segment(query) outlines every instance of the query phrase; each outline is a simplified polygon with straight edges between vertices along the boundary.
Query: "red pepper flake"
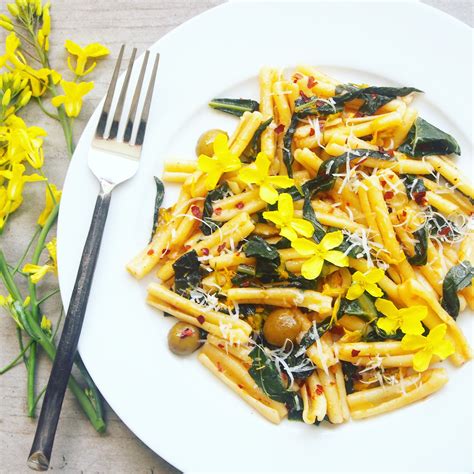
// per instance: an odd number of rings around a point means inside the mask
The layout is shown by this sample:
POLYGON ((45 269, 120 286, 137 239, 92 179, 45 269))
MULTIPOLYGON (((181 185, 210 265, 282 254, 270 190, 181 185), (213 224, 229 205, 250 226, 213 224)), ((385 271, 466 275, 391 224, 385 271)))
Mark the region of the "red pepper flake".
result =
POLYGON ((240 201, 234 206, 239 209, 243 209, 245 205, 243 201, 240 201))
POLYGON ((239 384, 238 383, 238 387, 241 389, 243 389, 243 385, 239 384))
POLYGON ((324 391, 324 389, 322 385, 318 384, 316 387, 316 389, 315 393, 318 395, 322 395, 322 394, 324 391))
POLYGON ((223 368, 219 361, 217 361, 216 365, 218 369, 219 372, 223 372, 223 368))
POLYGON ((162 249, 162 256, 164 256, 170 253, 170 249, 168 248, 164 249, 162 249))
POLYGON ((282 133, 283 132, 285 127, 284 124, 279 124, 274 130, 275 133, 278 134, 282 133))
POLYGON ((357 350, 353 349, 351 352, 352 357, 357 357, 359 355, 360 351, 361 350, 357 350))
POLYGON ((391 157, 395 156, 394 155, 394 150, 392 149, 388 150, 386 150, 386 153, 391 157))
POLYGON ((214 214, 218 215, 217 216, 221 215, 222 209, 223 208, 219 207, 214 209, 214 214))
POLYGON ((205 317, 203 315, 199 315, 197 318, 197 320, 201 325, 204 324, 205 320, 205 317))
POLYGON ((245 281, 241 283, 241 287, 247 287, 251 284, 250 283, 249 281, 245 281))
POLYGON ((413 197, 416 203, 420 205, 424 206, 428 203, 427 202, 425 198, 426 194, 426 191, 418 191, 420 192, 415 192, 413 193, 413 197))
POLYGON ((321 107, 321 106, 325 105, 325 102, 321 100, 317 100, 316 103, 317 107, 321 107))
POLYGON ((293 83, 297 83, 298 81, 299 80, 303 78, 303 75, 299 73, 295 73, 293 76, 293 83))
POLYGON ((405 210, 402 211, 402 216, 405 217, 407 216, 407 211, 405 210))
POLYGON ((225 348, 224 344, 220 343, 219 342, 218 347, 221 349, 225 349, 225 348))
POLYGON ((149 249, 147 252, 147 255, 151 255, 150 256, 154 254, 155 253, 153 249, 149 249))
POLYGON ((226 248, 226 244, 225 242, 221 244, 220 244, 217 249, 217 250, 219 253, 226 248))
POLYGON ((314 78, 313 76, 309 76, 308 79, 307 83, 307 87, 311 89, 313 86, 317 84, 317 82, 314 78))
POLYGON ((193 335, 194 333, 194 331, 190 328, 186 328, 179 334, 180 339, 184 339, 193 335))
POLYGON ((346 202, 345 205, 346 207, 350 207, 350 203, 348 202, 346 202))
POLYGON ((388 191, 384 193, 384 196, 383 194, 385 200, 390 199, 392 199, 394 196, 394 192, 392 191, 388 191))
POLYGON ((314 128, 310 128, 309 135, 310 136, 314 136, 315 134, 315 130, 314 128))
POLYGON ((445 235, 449 234, 450 228, 447 226, 444 227, 439 231, 439 235, 443 236, 447 236, 445 235))
POLYGON ((209 250, 208 248, 204 248, 201 250, 203 255, 206 256, 210 255, 209 254, 209 250))
POLYGON ((185 251, 187 251, 191 249, 191 245, 185 244, 187 245, 183 245, 185 246, 183 247, 185 251))
POLYGON ((302 102, 307 102, 309 101, 309 97, 302 91, 300 91, 299 94, 301 98, 304 101, 302 102))
POLYGON ((378 151, 381 153, 385 153, 387 151, 383 148, 385 147, 379 146, 378 147, 378 151))
POLYGON ((381 181, 380 179, 380 185, 381 183, 382 187, 385 187, 387 183, 386 181, 382 179, 381 181))
POLYGON ((199 207, 195 205, 193 205, 192 207, 191 205, 191 210, 192 214, 196 217, 201 218, 201 211, 199 207))
POLYGON ((332 327, 330 331, 332 334, 339 335, 343 335, 344 333, 344 328, 342 326, 338 326, 336 325, 332 327))

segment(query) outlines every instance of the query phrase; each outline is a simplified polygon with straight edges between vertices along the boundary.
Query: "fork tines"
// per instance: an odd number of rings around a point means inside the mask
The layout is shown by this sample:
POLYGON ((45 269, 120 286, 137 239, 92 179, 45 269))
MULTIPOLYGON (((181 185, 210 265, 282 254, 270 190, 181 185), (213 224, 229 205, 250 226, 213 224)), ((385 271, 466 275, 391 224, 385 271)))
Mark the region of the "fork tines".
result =
MULTIPOLYGON (((146 51, 141 68, 126 121, 123 142, 132 145, 141 146, 143 143, 153 92, 159 61, 159 52, 156 55, 143 106, 140 117, 138 113, 138 106, 140 99, 142 87, 150 54, 150 52, 146 51), (134 143, 130 143, 134 126, 137 121, 139 121, 137 133, 134 143)), ((101 139, 112 140, 116 139, 122 120, 123 111, 137 50, 133 48, 126 72, 125 77, 115 109, 112 121, 109 127, 106 127, 111 110, 117 82, 124 53, 125 45, 122 44, 117 60, 101 114, 96 130, 96 138, 101 139)))

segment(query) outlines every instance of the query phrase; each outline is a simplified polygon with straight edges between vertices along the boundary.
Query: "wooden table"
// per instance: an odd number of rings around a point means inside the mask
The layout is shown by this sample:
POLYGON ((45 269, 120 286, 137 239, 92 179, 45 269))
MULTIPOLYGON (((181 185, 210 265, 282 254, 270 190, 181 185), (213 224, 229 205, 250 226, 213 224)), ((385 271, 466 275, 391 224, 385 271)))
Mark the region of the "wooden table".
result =
MULTIPOLYGON (((121 43, 136 46, 140 52, 182 22, 222 2, 216 0, 53 0, 53 35, 51 39, 51 55, 53 68, 66 72, 64 42, 67 37, 83 45, 95 41, 103 43, 116 53, 121 43)), ((162 473, 179 472, 156 455, 139 441, 110 408, 106 407, 108 428, 105 436, 95 433, 71 395, 67 393, 52 458, 52 470, 65 472, 162 473)), ((0 378, 0 473, 31 472, 25 466, 35 427, 35 420, 26 416, 26 376, 24 366, 20 365, 0 378)), ((15 214, 0 240, 0 246, 11 261, 15 261, 22 253, 29 239, 32 227, 43 206, 43 191, 41 186, 32 185, 27 188, 25 199, 28 203, 15 214)), ((46 158, 45 172, 59 188, 64 180, 69 161, 66 155, 62 131, 32 104, 24 115, 28 123, 43 126, 49 133, 44 149, 46 158)), ((82 113, 75 125, 76 138, 79 136, 95 106, 105 93, 114 63, 112 56, 99 64, 93 75, 95 88, 88 97, 82 113)), ((18 354, 13 320, 3 313, 0 317, 0 367, 5 365, 18 354)), ((472 25, 472 2, 468 0, 426 0, 431 4, 472 25)), ((40 362, 38 378, 38 391, 46 384, 50 363, 43 358, 40 362)), ((53 299, 42 310, 53 319, 59 310, 59 299, 53 299)), ((0 30, 0 42, 3 46, 5 32, 0 30)), ((0 294, 4 294, 4 289, 0 287, 0 294)))

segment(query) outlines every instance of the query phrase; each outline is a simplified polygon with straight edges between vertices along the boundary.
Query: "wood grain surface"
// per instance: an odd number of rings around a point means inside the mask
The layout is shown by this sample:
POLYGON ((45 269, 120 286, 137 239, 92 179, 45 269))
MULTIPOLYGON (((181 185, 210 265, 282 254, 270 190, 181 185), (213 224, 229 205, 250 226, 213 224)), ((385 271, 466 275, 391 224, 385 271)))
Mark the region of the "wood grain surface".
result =
MULTIPOLYGON (((218 0, 52 0, 53 30, 51 41, 51 65, 60 71, 66 71, 66 56, 63 46, 65 39, 70 38, 82 45, 97 41, 109 46, 112 56, 101 62, 93 74, 95 88, 88 97, 80 117, 75 124, 75 134, 77 139, 98 102, 105 93, 114 63, 115 56, 122 43, 137 47, 140 53, 170 30, 190 18, 222 2, 218 0)), ((172 473, 179 472, 142 444, 110 408, 106 406, 107 434, 97 435, 85 418, 73 397, 68 393, 65 400, 52 459, 52 471, 70 473, 172 473)), ((26 375, 24 366, 20 365, 0 378, 0 473, 27 473, 26 461, 35 429, 35 420, 26 416, 26 375)), ((16 261, 23 251, 31 235, 34 222, 43 206, 43 190, 41 186, 29 185, 25 194, 26 204, 15 214, 0 240, 0 245, 10 261, 16 261)), ((45 147, 45 170, 51 181, 61 187, 68 167, 68 160, 61 130, 32 105, 23 114, 28 123, 43 126, 48 132, 45 147)), ((0 313, 0 368, 17 356, 18 350, 13 321, 5 313, 0 313)), ((426 2, 473 26, 472 0, 431 0, 426 2)), ((38 391, 44 387, 50 367, 49 361, 41 357, 38 377, 38 391)), ((42 311, 54 320, 59 312, 60 304, 59 298, 52 298, 42 311)), ((1 52, 6 33, 0 30, 1 52)), ((54 287, 56 281, 52 278, 44 284, 54 287)), ((2 1, 0 7, 1 14, 6 2, 2 1)), ((0 295, 5 293, 0 285, 0 295)))

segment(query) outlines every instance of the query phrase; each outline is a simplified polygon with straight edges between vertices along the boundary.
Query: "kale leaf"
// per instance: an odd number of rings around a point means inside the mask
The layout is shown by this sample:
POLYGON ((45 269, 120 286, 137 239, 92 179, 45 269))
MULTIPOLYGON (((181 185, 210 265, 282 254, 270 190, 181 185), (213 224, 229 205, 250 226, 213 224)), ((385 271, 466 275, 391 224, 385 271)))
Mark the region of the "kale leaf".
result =
POLYGON ((224 183, 213 190, 208 192, 205 200, 203 208, 202 221, 200 228, 204 235, 208 235, 212 234, 215 230, 223 224, 222 222, 218 222, 211 219, 211 217, 214 211, 213 206, 213 202, 224 198, 230 193, 227 183, 224 183))
POLYGON ((219 98, 215 98, 210 101, 208 105, 212 108, 216 109, 229 114, 240 117, 246 112, 253 112, 259 110, 259 103, 256 101, 248 99, 219 98))
POLYGON ((192 250, 184 254, 174 262, 173 267, 175 274, 175 292, 184 297, 189 297, 190 291, 200 285, 201 279, 200 263, 198 259, 198 256, 195 250, 192 250))
POLYGON ((443 282, 443 289, 442 306, 455 320, 459 314, 460 308, 460 304, 457 292, 471 285, 474 277, 474 267, 466 260, 450 269, 447 273, 443 282))
POLYGON ((156 190, 154 207, 153 222, 152 231, 150 241, 153 237, 156 231, 158 225, 159 215, 159 211, 164 199, 165 190, 163 182, 159 178, 155 176, 154 178, 155 182, 156 190))

